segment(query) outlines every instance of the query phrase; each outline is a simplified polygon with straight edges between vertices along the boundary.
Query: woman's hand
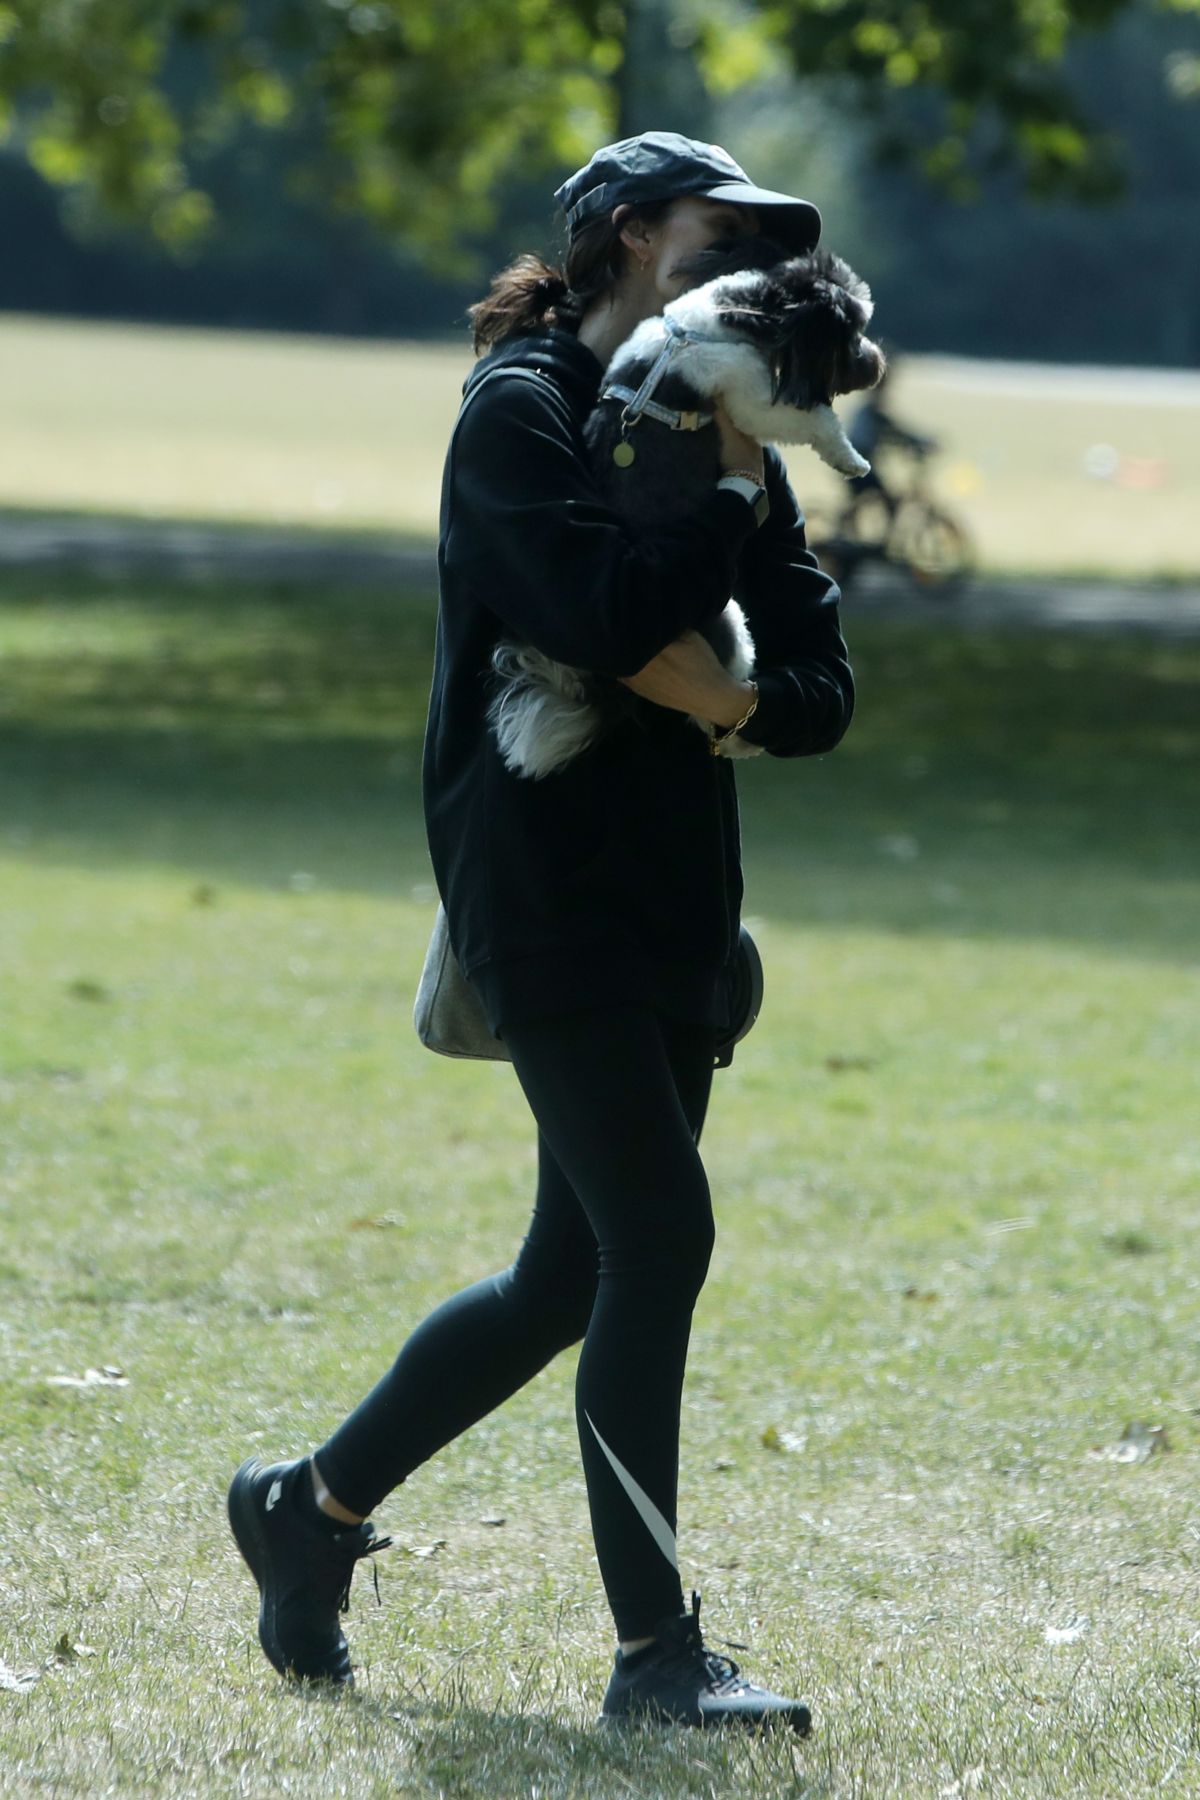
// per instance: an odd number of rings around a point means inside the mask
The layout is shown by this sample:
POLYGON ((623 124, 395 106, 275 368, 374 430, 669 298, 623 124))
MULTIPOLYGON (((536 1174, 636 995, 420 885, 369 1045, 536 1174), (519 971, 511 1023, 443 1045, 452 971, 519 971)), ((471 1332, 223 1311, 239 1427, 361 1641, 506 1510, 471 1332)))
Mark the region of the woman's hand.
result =
POLYGON ((764 453, 761 443, 739 431, 730 418, 722 402, 718 398, 714 403, 714 415, 719 437, 719 458, 723 470, 747 470, 753 472, 760 485, 765 485, 764 453))
POLYGON ((724 667, 708 642, 697 630, 688 629, 633 676, 618 678, 632 691, 660 705, 696 715, 722 727, 740 720, 755 695, 751 683, 737 681, 724 667))

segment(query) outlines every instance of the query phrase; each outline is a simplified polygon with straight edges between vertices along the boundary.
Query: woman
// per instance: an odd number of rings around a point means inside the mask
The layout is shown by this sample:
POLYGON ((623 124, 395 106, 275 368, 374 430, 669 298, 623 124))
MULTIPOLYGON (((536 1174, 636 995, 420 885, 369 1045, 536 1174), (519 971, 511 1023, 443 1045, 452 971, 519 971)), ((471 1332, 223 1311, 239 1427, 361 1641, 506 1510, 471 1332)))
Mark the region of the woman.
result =
POLYGON ((675 1540, 680 1401, 691 1318, 713 1247, 713 1216, 699 1145, 736 952, 742 884, 732 761, 711 751, 733 731, 783 758, 832 750, 849 724, 854 696, 833 583, 816 568, 779 454, 739 435, 718 407, 723 478, 689 525, 636 540, 597 498, 580 432, 611 354, 632 329, 689 285, 676 264, 733 231, 763 229, 801 250, 816 241, 820 218, 807 202, 757 189, 723 150, 666 132, 609 145, 557 191, 571 232, 564 270, 520 256, 471 310, 478 352, 446 464, 439 549, 440 603, 423 791, 431 855, 457 958, 509 1052, 538 1129, 538 1187, 531 1225, 513 1266, 447 1299, 410 1336, 393 1367, 315 1455, 265 1467, 250 1458, 229 1489, 230 1522, 261 1590, 260 1641, 280 1672, 345 1684, 352 1674, 338 1615, 358 1559, 383 1545, 365 1516, 424 1460, 523 1385, 558 1352, 582 1340, 576 1387, 579 1435, 597 1555, 619 1642, 601 1719, 647 1716, 693 1725, 780 1720, 807 1731, 807 1707, 754 1685, 702 1644, 697 1594, 685 1613, 675 1540), (509 773, 484 723, 491 648, 504 633, 624 687, 625 717, 563 771, 536 781, 509 773), (758 650, 758 682, 734 681, 695 629, 734 593, 745 609, 758 650), (709 744, 685 715, 712 720, 709 744))

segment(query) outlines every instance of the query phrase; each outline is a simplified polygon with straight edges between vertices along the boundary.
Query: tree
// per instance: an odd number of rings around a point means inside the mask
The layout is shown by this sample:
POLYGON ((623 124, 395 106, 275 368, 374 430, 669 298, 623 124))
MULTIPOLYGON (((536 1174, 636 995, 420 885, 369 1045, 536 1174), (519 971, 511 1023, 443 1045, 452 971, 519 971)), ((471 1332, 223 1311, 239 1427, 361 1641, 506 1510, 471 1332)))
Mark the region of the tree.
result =
MULTIPOLYGON (((1138 6, 1138 0, 562 0, 0 0, 0 133, 48 180, 140 225, 180 252, 204 237, 216 212, 206 170, 222 148, 248 130, 289 135, 297 189, 406 241, 435 273, 464 275, 475 266, 463 243, 494 222, 496 192, 516 174, 560 173, 618 134, 661 123, 663 85, 634 81, 630 50, 649 39, 672 45, 703 93, 724 94, 751 80, 780 51, 803 75, 844 85, 874 120, 879 141, 963 193, 980 168, 1015 165, 1032 190, 1102 196, 1117 186, 1116 147, 1073 97, 1062 75, 1062 52, 1074 40, 1138 6)), ((1200 0, 1159 0, 1167 10, 1196 12, 1200 0)))

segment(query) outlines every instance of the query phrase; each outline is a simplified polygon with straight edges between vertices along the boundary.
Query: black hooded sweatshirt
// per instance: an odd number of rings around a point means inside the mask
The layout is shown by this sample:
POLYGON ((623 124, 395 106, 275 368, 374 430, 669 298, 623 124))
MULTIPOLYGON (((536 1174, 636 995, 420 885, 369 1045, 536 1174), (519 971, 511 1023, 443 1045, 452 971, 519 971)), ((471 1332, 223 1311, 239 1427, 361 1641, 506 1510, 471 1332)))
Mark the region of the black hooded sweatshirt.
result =
POLYGON ((711 754, 705 737, 683 712, 654 704, 619 685, 685 631, 721 611, 732 593, 744 610, 757 650, 758 707, 742 735, 779 758, 831 751, 848 728, 854 687, 839 623, 837 588, 805 546, 803 521, 777 450, 765 448, 770 515, 760 528, 741 494, 714 488, 689 522, 637 536, 600 498, 591 475, 581 427, 597 398, 603 371, 599 360, 566 329, 506 338, 477 363, 464 384, 464 396, 499 369, 462 412, 447 453, 441 499, 436 649, 423 762, 423 800, 431 859, 454 951, 497 1036, 507 1022, 597 1005, 641 999, 680 1018, 726 1026, 743 891, 734 761, 711 754), (484 715, 492 695, 490 653, 500 637, 530 644, 557 660, 607 677, 623 706, 619 721, 561 771, 536 779, 508 771, 484 715))

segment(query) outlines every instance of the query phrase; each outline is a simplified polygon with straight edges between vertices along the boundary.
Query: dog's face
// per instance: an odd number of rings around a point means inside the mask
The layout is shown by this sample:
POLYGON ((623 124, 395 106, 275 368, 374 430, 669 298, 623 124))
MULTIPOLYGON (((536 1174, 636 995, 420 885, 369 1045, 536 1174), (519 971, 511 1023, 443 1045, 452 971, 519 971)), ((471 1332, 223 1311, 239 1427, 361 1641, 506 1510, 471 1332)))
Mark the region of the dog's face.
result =
POLYGON ((731 231, 678 262, 673 273, 685 277, 689 290, 705 285, 721 276, 753 270, 765 272, 794 257, 796 253, 767 235, 755 233, 735 233, 731 231))
POLYGON ((836 254, 818 249, 799 256, 762 235, 723 239, 688 259, 686 271, 694 286, 711 285, 713 315, 722 325, 761 348, 770 362, 773 400, 807 410, 843 394, 870 388, 880 380, 887 364, 880 348, 864 335, 874 307, 868 286, 836 254))

